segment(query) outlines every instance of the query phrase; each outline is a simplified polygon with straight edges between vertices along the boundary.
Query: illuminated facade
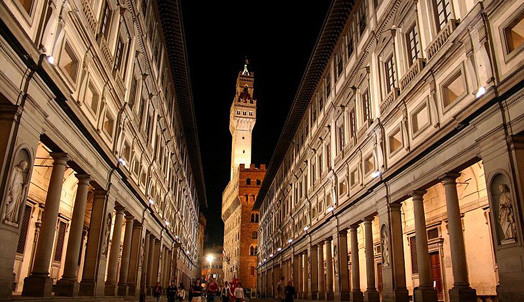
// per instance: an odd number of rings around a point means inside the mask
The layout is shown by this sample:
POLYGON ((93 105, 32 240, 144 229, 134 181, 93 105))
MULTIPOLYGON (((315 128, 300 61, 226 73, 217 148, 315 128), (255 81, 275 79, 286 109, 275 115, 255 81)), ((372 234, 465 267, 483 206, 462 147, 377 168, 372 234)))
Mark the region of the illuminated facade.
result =
POLYGON ((411 295, 418 301, 476 301, 477 297, 487 300, 514 301, 524 300, 524 291, 523 246, 522 202, 524 179, 524 92, 522 83, 524 79, 524 4, 520 1, 473 1, 451 0, 416 1, 386 0, 336 0, 333 4, 298 91, 255 205, 260 210, 258 288, 265 296, 273 296, 279 276, 294 281, 299 297, 307 299, 353 301, 407 301, 411 295))
POLYGON ((196 133, 183 130, 196 128, 187 69, 179 1, 53 0, 2 0, 0 4, 1 27, 0 50, 0 107, 2 118, 0 188, 2 199, 0 211, 0 298, 16 295, 44 297, 57 296, 136 296, 140 293, 149 293, 158 280, 165 286, 172 280, 186 283, 200 275, 199 261, 203 242, 202 237, 205 220, 200 219, 200 209, 206 205, 202 170, 196 133))
POLYGON ((243 71, 239 72, 236 87, 236 93, 230 110, 230 131, 232 135, 232 162, 231 179, 224 191, 222 197, 222 219, 224 223, 224 259, 223 268, 225 281, 232 281, 235 277, 240 280, 244 288, 254 291, 256 285, 257 241, 257 233, 259 217, 258 211, 253 211, 253 206, 266 172, 265 165, 256 166, 251 163, 251 140, 252 132, 256 119, 256 101, 253 97, 253 90, 254 74, 248 71, 246 63, 243 71))

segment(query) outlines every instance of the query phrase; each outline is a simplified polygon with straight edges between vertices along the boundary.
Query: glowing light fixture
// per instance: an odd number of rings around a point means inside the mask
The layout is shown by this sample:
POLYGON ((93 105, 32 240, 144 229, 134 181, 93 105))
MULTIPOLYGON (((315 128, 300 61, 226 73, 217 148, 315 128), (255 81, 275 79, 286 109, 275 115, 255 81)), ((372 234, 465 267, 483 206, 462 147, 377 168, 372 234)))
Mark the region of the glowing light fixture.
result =
POLYGON ((154 204, 154 200, 150 198, 149 200, 149 204, 152 205, 154 204))
POLYGON ((327 212, 333 212, 334 211, 334 207, 332 206, 331 206, 327 208, 327 212))
POLYGON ((52 55, 48 55, 50 56, 47 56, 47 60, 49 64, 54 65, 55 61, 54 62, 54 57, 52 55))
POLYGON ((379 171, 374 171, 371 175, 372 178, 375 178, 380 176, 381 174, 381 172, 379 171))
POLYGON ((306 225, 304 228, 304 231, 308 231, 309 229, 308 225, 307 227, 306 225))
POLYGON ((283 249, 279 247, 277 250, 279 252, 283 249))
POLYGON ((127 163, 126 160, 121 157, 119 158, 118 159, 118 163, 122 164, 120 165, 126 166, 127 163))
POLYGON ((487 90, 486 89, 484 86, 480 86, 476 93, 476 98, 479 98, 485 94, 487 90))
POLYGON ((292 243, 293 239, 289 239, 288 242, 288 243, 292 243))

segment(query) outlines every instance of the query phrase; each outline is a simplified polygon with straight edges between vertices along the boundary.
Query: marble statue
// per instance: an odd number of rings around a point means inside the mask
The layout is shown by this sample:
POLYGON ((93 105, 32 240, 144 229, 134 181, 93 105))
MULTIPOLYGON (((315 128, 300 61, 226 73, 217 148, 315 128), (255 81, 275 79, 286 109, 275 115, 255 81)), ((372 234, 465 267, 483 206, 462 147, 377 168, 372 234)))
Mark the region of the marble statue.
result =
POLYGON ((383 225, 381 234, 382 256, 383 265, 388 267, 390 262, 389 247, 389 239, 386 227, 387 226, 383 225))
POLYGON ((516 239, 516 235, 515 218, 513 208, 511 195, 508 186, 505 184, 499 184, 498 188, 501 193, 498 201, 499 209, 498 218, 500 226, 502 230, 502 241, 512 240, 516 239))
POLYGON ((14 168, 11 174, 8 184, 6 197, 5 204, 4 221, 14 223, 18 223, 19 217, 19 213, 21 206, 23 202, 25 190, 27 186, 26 173, 27 168, 30 164, 25 160, 21 160, 14 168))

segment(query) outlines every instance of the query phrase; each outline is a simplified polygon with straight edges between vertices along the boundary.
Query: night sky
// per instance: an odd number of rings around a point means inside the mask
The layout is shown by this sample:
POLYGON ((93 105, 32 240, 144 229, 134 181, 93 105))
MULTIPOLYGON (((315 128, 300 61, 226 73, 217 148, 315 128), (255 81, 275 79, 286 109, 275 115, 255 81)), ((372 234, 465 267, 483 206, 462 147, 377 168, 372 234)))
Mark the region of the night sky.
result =
POLYGON ((223 224, 221 220, 221 204, 222 192, 230 179, 230 168, 231 136, 228 128, 229 122, 229 111, 235 92, 235 83, 238 72, 243 68, 244 59, 247 55, 250 63, 249 70, 255 72, 255 86, 254 97, 258 100, 257 119, 253 134, 252 163, 258 164, 263 163, 268 165, 292 102, 330 5, 330 0, 302 1, 289 0, 276 2, 259 0, 241 1, 182 1, 182 9, 192 85, 209 209, 205 212, 207 220, 206 247, 213 245, 221 245, 223 240, 223 224))

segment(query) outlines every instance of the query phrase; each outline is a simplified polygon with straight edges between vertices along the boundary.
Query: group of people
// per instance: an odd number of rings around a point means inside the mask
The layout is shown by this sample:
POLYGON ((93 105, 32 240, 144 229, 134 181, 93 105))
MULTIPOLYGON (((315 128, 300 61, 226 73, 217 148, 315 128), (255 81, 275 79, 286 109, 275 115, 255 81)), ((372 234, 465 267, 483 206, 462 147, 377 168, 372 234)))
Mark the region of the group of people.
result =
MULTIPOLYGON (((186 294, 186 292, 182 283, 177 287, 174 281, 172 281, 170 285, 165 289, 165 294, 167 297, 167 301, 169 302, 173 302, 177 301, 181 302, 185 300, 186 294)), ((152 291, 153 297, 155 297, 157 302, 161 300, 160 299, 162 295, 164 290, 160 282, 157 282, 156 286, 154 287, 152 291)))
POLYGON ((296 293, 295 289, 291 280, 285 285, 285 278, 281 277, 276 287, 276 291, 275 295, 278 302, 292 302, 294 301, 294 297, 296 293))
MULTIPOLYGON (((205 292, 207 302, 219 302, 215 300, 220 297, 223 302, 245 302, 246 295, 244 290, 240 282, 236 279, 230 283, 226 281, 223 285, 219 285, 214 278, 211 278, 204 287, 201 279, 197 279, 191 283, 188 294, 189 302, 202 302, 202 297, 205 292)), ((185 298, 185 294, 183 297, 179 295, 179 301, 181 301, 185 298)))

